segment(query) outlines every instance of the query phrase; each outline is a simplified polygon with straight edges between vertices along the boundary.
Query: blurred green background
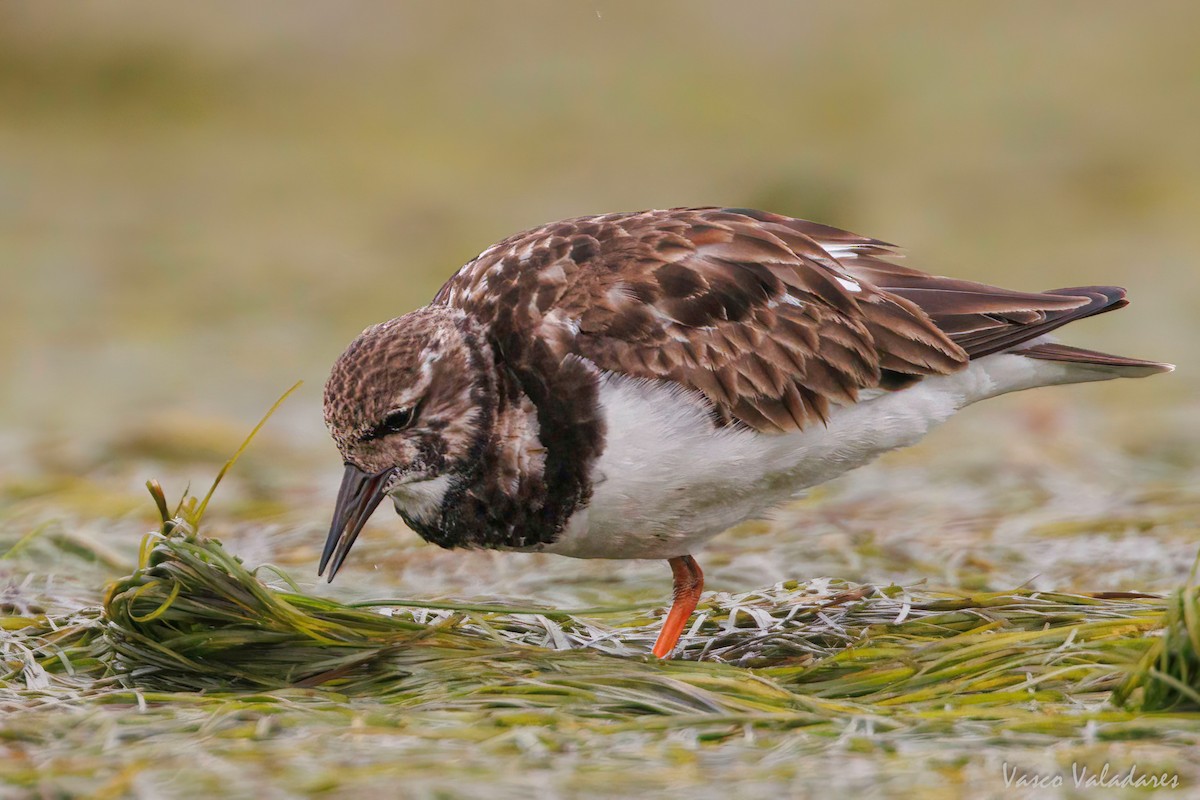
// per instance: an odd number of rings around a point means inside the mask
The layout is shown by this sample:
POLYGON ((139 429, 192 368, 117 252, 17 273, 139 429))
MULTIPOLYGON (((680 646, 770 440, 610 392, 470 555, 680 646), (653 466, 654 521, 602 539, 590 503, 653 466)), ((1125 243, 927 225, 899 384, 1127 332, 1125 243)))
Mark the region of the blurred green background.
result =
POLYGON ((746 204, 822 221, 902 244, 921 268, 1027 289, 1107 282, 1129 287, 1134 307, 1077 328, 1068 339, 1181 364, 1175 376, 1129 387, 1062 391, 1054 396, 1088 404, 1111 396, 1142 409, 1185 399, 1200 365, 1195 343, 1200 329, 1200 47, 1200 6, 1186 2, 452 3, 219 2, 206 4, 7 2, 0 6, 0 400, 6 473, 36 466, 31 457, 76 463, 150 420, 188 415, 245 424, 296 378, 307 385, 282 413, 290 441, 329 455, 319 416, 319 390, 331 361, 361 328, 423 304, 461 263, 510 232, 562 216, 675 205, 746 204))
MULTIPOLYGON (((0 15, 0 601, 59 612, 98 603, 104 582, 128 573, 155 514, 141 484, 160 477, 174 499, 190 480, 197 493, 284 388, 304 380, 214 500, 205 528, 253 565, 269 560, 287 569, 305 590, 351 597, 527 598, 560 607, 665 602, 670 580, 662 563, 617 564, 515 554, 446 552, 422 543, 381 511, 332 588, 314 577, 341 467, 321 421, 320 392, 331 362, 363 327, 423 305, 459 265, 504 235, 559 217, 656 206, 729 204, 802 216, 904 245, 918 268, 1028 290, 1095 284, 1126 285, 1133 307, 1070 327, 1066 342, 1179 364, 1173 376, 1022 393, 969 410, 919 446, 822 488, 778 517, 717 538, 701 556, 711 589, 736 591, 823 575, 861 582, 961 588, 1167 591, 1183 583, 1195 554, 1200 500, 1200 5, 1194 2, 886 0, 798 2, 205 2, 4 0, 0 15)), ((320 738, 299 710, 278 728, 243 736, 225 709, 179 711, 178 727, 139 734, 131 709, 56 698, 54 713, 34 700, 6 705, 42 738, 9 738, 6 773, 55 797, 56 773, 117 795, 132 780, 149 789, 211 785, 257 798, 303 796, 322 768, 353 797, 366 784, 393 789, 425 763, 449 797, 469 778, 496 796, 557 796, 554 787, 613 792, 612 743, 562 744, 537 726, 483 743, 475 730, 455 746, 419 726, 404 734, 405 711, 351 703, 320 738), (473 759, 471 775, 444 771, 443 753, 473 759), (594 783, 580 783, 572 765, 592 763, 594 783)), ((998 795, 1001 757, 1068 761, 1113 739, 1114 764, 1174 762, 1196 786, 1195 758, 1162 741, 1089 729, 1057 740, 958 735, 856 751, 854 741, 741 736, 705 749, 675 734, 625 745, 643 759, 623 780, 659 781, 699 798, 723 793, 715 777, 740 768, 752 795, 781 794, 770 769, 795 770, 784 796, 840 785, 853 793, 935 787, 938 797, 998 795)))

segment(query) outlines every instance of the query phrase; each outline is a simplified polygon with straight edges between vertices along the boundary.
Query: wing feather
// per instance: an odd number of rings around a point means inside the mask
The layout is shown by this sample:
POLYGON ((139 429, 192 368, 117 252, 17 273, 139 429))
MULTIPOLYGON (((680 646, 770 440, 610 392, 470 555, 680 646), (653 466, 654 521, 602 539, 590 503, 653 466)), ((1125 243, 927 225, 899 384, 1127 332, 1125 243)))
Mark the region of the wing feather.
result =
POLYGON ((549 351, 538 368, 547 369, 546 358, 583 357, 602 370, 676 383, 705 395, 718 419, 772 432, 795 430, 827 419, 831 405, 853 404, 863 389, 898 389, 930 376, 962 370, 969 359, 1018 344, 1115 301, 1104 286, 1034 295, 930 275, 883 259, 897 254, 888 243, 814 223, 747 209, 708 208, 616 214, 567 220, 515 235, 482 253, 447 282, 433 301, 463 308, 487 325, 503 357, 516 363, 523 353, 549 351))

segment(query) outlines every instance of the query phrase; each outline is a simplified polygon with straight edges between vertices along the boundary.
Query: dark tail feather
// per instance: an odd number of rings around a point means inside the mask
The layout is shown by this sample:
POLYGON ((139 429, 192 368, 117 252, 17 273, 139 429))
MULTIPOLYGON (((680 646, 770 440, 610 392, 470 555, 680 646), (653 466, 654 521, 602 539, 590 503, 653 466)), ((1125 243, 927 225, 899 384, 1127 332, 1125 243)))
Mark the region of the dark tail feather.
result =
POLYGON ((1110 286, 1069 287, 1042 293, 1019 292, 962 280, 930 275, 869 255, 846 260, 842 266, 854 276, 916 304, 957 344, 973 359, 1015 348, 1076 320, 1124 307, 1127 303, 1124 289, 1110 286))
POLYGON ((1076 310, 1079 314, 1073 319, 1078 319, 1123 308, 1129 305, 1124 288, 1112 286, 1092 286, 1088 287, 1073 287, 1051 290, 1043 293, 1048 295, 1085 297, 1092 301, 1076 310))
POLYGON ((1041 343, 1022 349, 1012 350, 1011 353, 1041 360, 1078 364, 1085 367, 1092 367, 1101 372, 1110 372, 1113 376, 1126 377, 1142 377, 1155 374, 1173 371, 1174 365, 1124 357, 1055 343, 1041 343))
POLYGON ((1041 295, 1049 299, 1077 298, 1082 302, 1071 308, 1042 311, 1042 320, 1029 324, 1013 324, 955 337, 955 341, 966 350, 972 359, 999 352, 1010 350, 1025 342, 1041 337, 1071 322, 1128 306, 1124 288, 1109 286, 1063 288, 1046 292, 1041 295))

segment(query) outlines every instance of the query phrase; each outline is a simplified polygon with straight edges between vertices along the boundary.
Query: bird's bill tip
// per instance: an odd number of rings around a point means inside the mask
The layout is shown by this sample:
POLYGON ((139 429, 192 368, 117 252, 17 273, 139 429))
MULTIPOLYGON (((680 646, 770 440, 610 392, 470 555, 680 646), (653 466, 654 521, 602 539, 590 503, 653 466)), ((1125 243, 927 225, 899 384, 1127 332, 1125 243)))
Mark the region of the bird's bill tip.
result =
POLYGON ((318 576, 324 576, 328 566, 327 582, 332 582, 354 543, 367 521, 386 495, 387 485, 394 471, 388 470, 373 474, 366 472, 347 462, 339 491, 330 528, 318 568, 318 576))

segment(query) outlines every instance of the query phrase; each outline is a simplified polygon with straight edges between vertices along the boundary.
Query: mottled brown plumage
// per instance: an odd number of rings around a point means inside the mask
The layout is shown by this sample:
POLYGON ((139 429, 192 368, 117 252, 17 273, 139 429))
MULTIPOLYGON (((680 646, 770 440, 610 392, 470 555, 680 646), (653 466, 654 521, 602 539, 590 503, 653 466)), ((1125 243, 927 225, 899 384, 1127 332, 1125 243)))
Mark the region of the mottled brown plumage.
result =
POLYGON ((1092 297, 1022 293, 929 275, 879 259, 895 252, 891 245, 810 222, 752 210, 706 208, 615 214, 561 221, 515 235, 482 253, 444 285, 433 302, 459 308, 496 330, 508 349, 545 348, 548 362, 559 362, 568 354, 580 355, 601 369, 638 377, 669 380, 704 393, 720 417, 762 431, 796 430, 826 418, 830 404, 853 404, 863 388, 901 388, 924 376, 959 371, 971 357, 1012 346, 1075 318, 1092 297), (830 250, 850 256, 841 262, 830 250))

